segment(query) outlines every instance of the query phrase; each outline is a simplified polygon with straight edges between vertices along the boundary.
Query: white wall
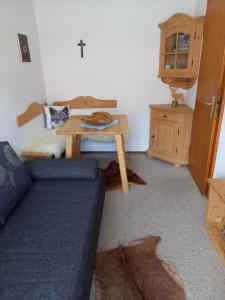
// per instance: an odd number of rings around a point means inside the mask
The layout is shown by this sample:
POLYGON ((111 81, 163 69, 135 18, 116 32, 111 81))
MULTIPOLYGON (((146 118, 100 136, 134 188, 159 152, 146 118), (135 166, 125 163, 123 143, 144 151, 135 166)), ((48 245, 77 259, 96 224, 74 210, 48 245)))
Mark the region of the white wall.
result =
MULTIPOLYGON (((117 0, 111 1, 97 0, 93 1, 89 0, 34 0, 41 50, 47 94, 48 99, 65 99, 80 95, 90 95, 102 99, 118 99, 118 112, 128 114, 129 122, 130 136, 127 149, 134 151, 145 151, 148 146, 149 122, 149 114, 148 105, 152 103, 170 103, 170 92, 167 85, 163 84, 158 77, 160 31, 157 25, 175 13, 182 12, 193 15, 195 8, 195 0, 184 1, 178 0, 140 0, 117 0), (77 44, 81 38, 87 43, 84 52, 84 58, 80 59, 80 50, 77 44)), ((103 145, 90 148, 90 143, 85 149, 102 150, 106 149, 103 145)))
POLYGON ((8 140, 19 154, 23 142, 40 124, 40 118, 21 128, 16 128, 16 116, 24 111, 32 101, 41 101, 46 99, 41 60, 33 6, 32 1, 28 0, 0 0, 0 35, 1 39, 0 56, 0 140, 8 140), (17 33, 27 34, 30 50, 32 63, 22 63, 19 53, 17 38, 17 33))
POLYGON ((196 82, 192 88, 187 90, 187 105, 191 106, 190 107, 194 109, 195 108, 196 100, 196 95, 198 82, 196 80, 196 82))
POLYGON ((195 9, 195 15, 197 16, 204 15, 206 14, 207 2, 209 0, 196 0, 195 9))
POLYGON ((222 129, 221 127, 220 138, 218 148, 216 163, 215 165, 214 178, 225 178, 225 114, 224 114, 223 118, 222 129))

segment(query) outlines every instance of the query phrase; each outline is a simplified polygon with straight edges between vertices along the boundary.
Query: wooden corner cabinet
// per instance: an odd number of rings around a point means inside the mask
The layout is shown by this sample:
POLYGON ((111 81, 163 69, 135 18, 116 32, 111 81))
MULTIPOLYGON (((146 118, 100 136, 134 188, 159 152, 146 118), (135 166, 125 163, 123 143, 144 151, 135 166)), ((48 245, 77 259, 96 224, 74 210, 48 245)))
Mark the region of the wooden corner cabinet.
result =
POLYGON ((205 224, 206 229, 225 266, 225 179, 209 179, 208 205, 208 209, 206 217, 205 224))
POLYGON ((159 24, 161 31, 160 56, 159 71, 159 76, 163 82, 175 87, 180 87, 186 89, 191 88, 194 84, 198 76, 203 36, 204 21, 206 17, 192 17, 182 13, 179 13, 174 15, 164 22, 159 24))
POLYGON ((191 134, 193 111, 191 108, 185 105, 176 107, 172 107, 171 105, 163 105, 150 105, 150 118, 151 122, 150 127, 149 148, 147 154, 149 158, 155 157, 175 164, 177 167, 188 164, 189 150, 191 134))

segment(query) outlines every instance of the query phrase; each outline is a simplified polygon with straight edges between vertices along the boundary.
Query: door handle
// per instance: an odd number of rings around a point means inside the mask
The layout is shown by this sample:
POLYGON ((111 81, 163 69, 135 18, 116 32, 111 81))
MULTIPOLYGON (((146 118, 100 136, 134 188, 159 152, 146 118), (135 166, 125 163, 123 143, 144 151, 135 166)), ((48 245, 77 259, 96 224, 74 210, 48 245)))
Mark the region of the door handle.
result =
POLYGON ((213 106, 214 104, 215 103, 205 101, 204 104, 208 106, 213 106))
POLYGON ((210 113, 210 118, 214 117, 213 116, 215 101, 215 96, 214 94, 211 101, 204 101, 203 103, 208 106, 211 106, 210 113))

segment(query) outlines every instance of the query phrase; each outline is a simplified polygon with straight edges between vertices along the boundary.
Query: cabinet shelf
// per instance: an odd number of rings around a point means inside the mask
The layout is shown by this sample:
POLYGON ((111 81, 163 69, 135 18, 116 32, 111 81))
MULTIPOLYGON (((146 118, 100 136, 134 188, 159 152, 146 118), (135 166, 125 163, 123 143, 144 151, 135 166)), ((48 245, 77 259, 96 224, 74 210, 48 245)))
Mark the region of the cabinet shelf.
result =
POLYGON ((188 51, 176 51, 172 52, 166 52, 162 53, 162 55, 171 54, 169 55, 182 54, 186 54, 184 53, 188 54, 190 52, 188 51))

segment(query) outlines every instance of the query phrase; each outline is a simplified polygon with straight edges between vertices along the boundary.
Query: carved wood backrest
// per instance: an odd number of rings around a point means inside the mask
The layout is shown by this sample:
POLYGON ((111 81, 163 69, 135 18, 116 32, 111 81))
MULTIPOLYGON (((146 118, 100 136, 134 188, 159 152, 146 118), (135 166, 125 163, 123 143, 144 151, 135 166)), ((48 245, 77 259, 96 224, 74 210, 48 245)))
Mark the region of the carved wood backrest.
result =
MULTIPOLYGON (((71 100, 58 101, 54 101, 52 105, 59 106, 69 105, 71 109, 98 108, 116 108, 117 106, 117 101, 115 100, 100 100, 90 96, 79 96, 71 100)), ((30 104, 25 112, 18 116, 16 120, 18 128, 22 126, 30 121, 35 118, 43 112, 43 105, 46 103, 39 103, 35 102, 30 104)))
POLYGON ((30 121, 35 118, 43 112, 43 107, 44 103, 40 104, 42 103, 33 102, 35 103, 31 103, 26 110, 26 111, 18 116, 17 116, 16 120, 17 124, 17 127, 20 127, 24 125, 30 121))
POLYGON ((100 100, 90 96, 79 96, 71 100, 58 101, 54 101, 53 104, 53 105, 60 106, 69 105, 71 109, 83 109, 88 108, 86 109, 95 108, 116 108, 117 106, 117 101, 115 100, 100 100))

